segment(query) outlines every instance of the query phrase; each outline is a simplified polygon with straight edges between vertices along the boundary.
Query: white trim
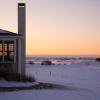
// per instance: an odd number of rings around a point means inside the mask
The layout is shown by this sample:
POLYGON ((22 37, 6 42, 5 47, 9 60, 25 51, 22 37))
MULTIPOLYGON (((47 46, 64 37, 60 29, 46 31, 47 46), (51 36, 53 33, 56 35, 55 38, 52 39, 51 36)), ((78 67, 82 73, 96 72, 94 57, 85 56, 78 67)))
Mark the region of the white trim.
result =
POLYGON ((5 35, 7 36, 1 35, 0 36, 1 40, 3 38, 15 38, 13 39, 23 38, 23 36, 13 36, 5 35))
POLYGON ((2 40, 3 45, 2 43, 3 47, 3 52, 2 57, 2 61, 4 64, 4 40, 2 40))
POLYGON ((16 63, 16 40, 14 40, 14 63, 16 63))
POLYGON ((18 56, 19 54, 18 59, 18 73, 21 74, 21 58, 22 60, 21 53, 21 39, 18 39, 18 56))

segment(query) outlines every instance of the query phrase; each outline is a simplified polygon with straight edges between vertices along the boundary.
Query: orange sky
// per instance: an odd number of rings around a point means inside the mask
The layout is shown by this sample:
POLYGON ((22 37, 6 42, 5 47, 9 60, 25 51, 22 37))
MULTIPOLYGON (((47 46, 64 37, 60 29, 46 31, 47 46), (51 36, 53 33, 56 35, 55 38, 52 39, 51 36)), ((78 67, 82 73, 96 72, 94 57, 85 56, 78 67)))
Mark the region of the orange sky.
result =
MULTIPOLYGON (((27 6, 27 12, 26 19, 27 17, 26 27, 26 31, 27 55, 100 55, 100 38, 99 40, 100 34, 100 1, 98 0, 21 0, 26 2, 27 6)), ((0 28, 15 32, 17 32, 17 4, 18 0, 2 0, 0 4, 0 28)))

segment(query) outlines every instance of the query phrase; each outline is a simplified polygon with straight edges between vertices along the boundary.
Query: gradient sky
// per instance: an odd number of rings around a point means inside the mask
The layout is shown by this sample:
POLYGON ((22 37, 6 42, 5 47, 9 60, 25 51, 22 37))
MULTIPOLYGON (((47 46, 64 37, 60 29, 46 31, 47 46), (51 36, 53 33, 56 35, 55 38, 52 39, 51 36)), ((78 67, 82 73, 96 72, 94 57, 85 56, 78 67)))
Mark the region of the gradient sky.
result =
POLYGON ((15 32, 17 32, 17 3, 20 2, 26 2, 27 6, 27 10, 26 20, 27 18, 26 26, 26 30, 27 38, 26 36, 27 42, 27 55, 31 55, 29 54, 36 55, 100 55, 100 6, 100 0, 0 0, 0 28, 3 29, 15 32))

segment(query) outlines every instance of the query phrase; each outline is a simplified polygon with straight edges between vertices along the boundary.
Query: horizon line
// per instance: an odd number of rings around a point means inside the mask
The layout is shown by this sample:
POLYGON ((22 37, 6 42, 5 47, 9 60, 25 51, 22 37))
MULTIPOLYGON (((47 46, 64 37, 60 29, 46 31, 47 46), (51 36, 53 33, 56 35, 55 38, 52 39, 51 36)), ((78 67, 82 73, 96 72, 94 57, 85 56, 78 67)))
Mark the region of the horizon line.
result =
POLYGON ((56 54, 26 54, 26 58, 28 56, 77 56, 90 57, 96 57, 100 56, 100 53, 99 55, 95 54, 97 55, 93 54, 94 55, 90 54, 82 54, 84 55, 80 54, 81 55, 77 54, 70 55, 64 54, 66 55, 62 54, 63 55, 59 54, 54 55, 56 54))

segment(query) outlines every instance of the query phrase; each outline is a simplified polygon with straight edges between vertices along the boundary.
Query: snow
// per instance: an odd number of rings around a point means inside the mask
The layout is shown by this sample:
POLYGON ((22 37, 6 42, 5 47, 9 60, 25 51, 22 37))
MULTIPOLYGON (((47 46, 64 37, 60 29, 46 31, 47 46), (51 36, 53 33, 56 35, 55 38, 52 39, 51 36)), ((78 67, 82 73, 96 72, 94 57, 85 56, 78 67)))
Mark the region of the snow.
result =
POLYGON ((27 87, 28 86, 32 86, 33 84, 34 83, 26 82, 13 82, 1 81, 0 83, 0 87, 22 87, 23 86, 27 87))
POLYGON ((100 98, 96 93, 87 91, 64 91, 50 90, 31 90, 29 91, 23 91, 15 92, 1 93, 0 97, 1 97, 2 100, 100 100, 100 98))
MULTIPOLYGON (((93 59, 81 59, 74 60, 76 59, 72 59, 69 61, 59 61, 61 62, 60 64, 56 63, 56 65, 50 65, 52 66, 46 65, 41 65, 38 63, 31 65, 33 64, 27 64, 27 66, 26 73, 29 75, 34 75, 38 82, 47 82, 59 84, 64 85, 68 87, 69 87, 69 89, 63 90, 58 90, 54 89, 50 90, 30 90, 24 91, 26 90, 21 91, 7 92, 0 92, 0 100, 100 100, 100 63, 95 62, 95 60, 93 59), (73 62, 75 63, 72 63, 73 62)), ((58 62, 57 59, 53 59, 54 62, 58 62)), ((0 86, 2 86, 2 84, 0 81, 0 86)), ((13 83, 9 85, 14 85, 14 83, 13 83)), ((7 83, 4 84, 4 86, 6 86, 5 84, 9 84, 7 83)), ((21 86, 21 84, 19 83, 20 85, 18 86, 21 86)), ((27 84, 29 85, 28 82, 27 84)))

